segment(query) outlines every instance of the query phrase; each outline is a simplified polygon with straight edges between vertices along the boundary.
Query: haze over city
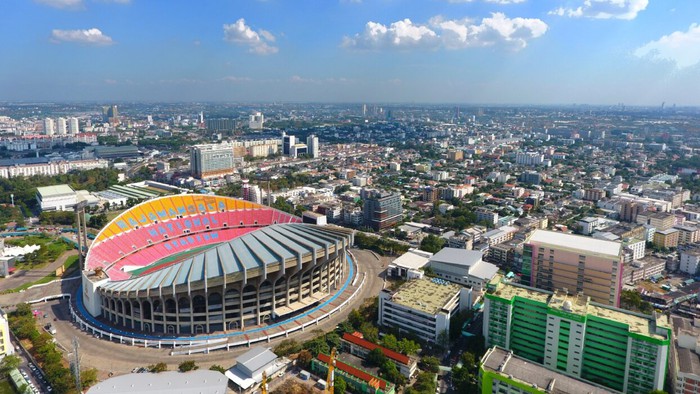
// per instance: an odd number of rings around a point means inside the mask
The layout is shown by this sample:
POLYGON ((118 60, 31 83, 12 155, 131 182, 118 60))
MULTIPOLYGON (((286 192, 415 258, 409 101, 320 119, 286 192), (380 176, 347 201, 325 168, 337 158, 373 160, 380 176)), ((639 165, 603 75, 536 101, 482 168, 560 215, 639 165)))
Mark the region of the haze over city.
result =
POLYGON ((290 2, 277 0, 261 1, 152 2, 136 0, 39 0, 7 2, 0 13, 0 46, 4 54, 0 74, 0 101, 79 101, 83 100, 162 101, 262 101, 470 103, 509 104, 605 104, 646 105, 675 104, 683 106, 700 104, 696 94, 700 85, 700 28, 697 24, 700 7, 698 1, 588 0, 525 1, 521 0, 470 0, 392 1, 351 0, 290 2))

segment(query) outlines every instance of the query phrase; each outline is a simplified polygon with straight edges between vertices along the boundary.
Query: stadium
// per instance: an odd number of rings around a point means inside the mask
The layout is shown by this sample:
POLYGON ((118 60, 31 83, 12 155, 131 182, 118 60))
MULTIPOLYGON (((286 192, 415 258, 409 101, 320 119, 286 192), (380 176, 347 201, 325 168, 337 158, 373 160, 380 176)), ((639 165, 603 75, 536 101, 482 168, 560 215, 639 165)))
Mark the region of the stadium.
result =
POLYGON ((82 279, 82 303, 87 313, 113 326, 130 331, 174 336, 221 332, 242 331, 249 327, 258 327, 299 314, 317 304, 340 286, 347 273, 347 250, 352 243, 352 234, 349 230, 301 223, 300 218, 266 206, 232 198, 208 195, 184 194, 153 199, 135 206, 116 217, 95 237, 86 255, 82 279))

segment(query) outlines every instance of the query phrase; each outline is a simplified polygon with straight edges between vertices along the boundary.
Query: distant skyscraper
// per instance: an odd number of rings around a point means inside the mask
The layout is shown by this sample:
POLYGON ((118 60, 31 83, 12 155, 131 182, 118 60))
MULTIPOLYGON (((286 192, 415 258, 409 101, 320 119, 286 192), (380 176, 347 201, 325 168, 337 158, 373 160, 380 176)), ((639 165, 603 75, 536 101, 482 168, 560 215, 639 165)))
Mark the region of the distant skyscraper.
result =
POLYGON ((71 134, 79 134, 79 122, 77 118, 73 117, 70 117, 68 121, 68 133, 71 134))
POLYGON ((55 127, 54 120, 50 118, 46 118, 44 121, 44 134, 49 135, 53 135, 55 132, 55 127))
POLYGON ((292 148, 296 143, 296 141, 295 136, 291 135, 287 135, 284 131, 282 134, 283 144, 283 154, 286 155, 290 155, 291 153, 292 148))
POLYGON ((223 118, 216 119, 206 119, 206 128, 211 131, 225 131, 234 130, 236 126, 235 120, 223 118))
POLYGON ((367 114, 367 106, 368 105, 364 104, 362 106, 362 115, 364 118, 367 114))
POLYGON ((67 123, 65 118, 61 117, 60 116, 57 120, 57 134, 62 135, 68 134, 67 133, 67 123))
POLYGON ((264 117, 262 113, 261 112, 257 112, 249 116, 249 128, 253 130, 262 130, 263 128, 264 121, 264 117))
POLYGON ((108 123, 109 123, 114 126, 118 125, 119 123, 119 116, 118 109, 116 105, 113 105, 109 106, 104 106, 103 109, 103 122, 108 123))
POLYGON ((309 155, 313 158, 315 158, 319 157, 319 141, 318 137, 312 134, 307 137, 307 151, 309 155))
POLYGON ((152 125, 153 125, 153 119, 152 115, 148 115, 147 118, 147 122, 149 126, 152 125))
POLYGON ((200 112, 199 115, 199 119, 198 123, 201 124, 205 123, 204 122, 204 116, 203 112, 200 112))

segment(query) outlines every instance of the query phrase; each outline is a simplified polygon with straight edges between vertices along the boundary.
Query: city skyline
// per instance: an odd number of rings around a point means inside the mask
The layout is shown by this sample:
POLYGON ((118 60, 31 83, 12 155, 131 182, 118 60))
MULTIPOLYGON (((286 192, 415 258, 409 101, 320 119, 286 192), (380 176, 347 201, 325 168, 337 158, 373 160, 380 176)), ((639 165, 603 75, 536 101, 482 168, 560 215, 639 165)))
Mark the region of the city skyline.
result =
POLYGON ((346 0, 293 4, 281 1, 208 1, 193 8, 191 2, 173 1, 166 6, 140 0, 34 0, 7 4, 0 18, 0 47, 8 54, 0 70, 0 101, 233 101, 447 103, 482 104, 603 104, 700 106, 695 92, 700 86, 700 27, 697 18, 700 5, 690 0, 669 3, 644 0, 559 0, 544 3, 524 0, 476 0, 390 1, 346 0))

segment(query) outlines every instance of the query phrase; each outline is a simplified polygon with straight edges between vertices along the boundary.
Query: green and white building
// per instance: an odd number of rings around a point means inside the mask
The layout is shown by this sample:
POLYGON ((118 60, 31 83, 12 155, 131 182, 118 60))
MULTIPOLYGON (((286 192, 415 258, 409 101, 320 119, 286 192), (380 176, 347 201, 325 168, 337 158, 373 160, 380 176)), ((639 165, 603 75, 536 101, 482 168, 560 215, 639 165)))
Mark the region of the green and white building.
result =
POLYGON ((602 385, 626 393, 646 393, 655 389, 663 389, 666 370, 668 364, 671 329, 666 317, 657 317, 632 312, 593 302, 582 294, 570 295, 563 292, 552 292, 514 284, 499 283, 485 298, 483 332, 487 346, 498 346, 512 351, 517 355, 541 364, 552 370, 602 385))

